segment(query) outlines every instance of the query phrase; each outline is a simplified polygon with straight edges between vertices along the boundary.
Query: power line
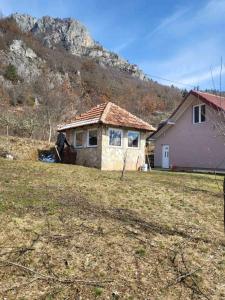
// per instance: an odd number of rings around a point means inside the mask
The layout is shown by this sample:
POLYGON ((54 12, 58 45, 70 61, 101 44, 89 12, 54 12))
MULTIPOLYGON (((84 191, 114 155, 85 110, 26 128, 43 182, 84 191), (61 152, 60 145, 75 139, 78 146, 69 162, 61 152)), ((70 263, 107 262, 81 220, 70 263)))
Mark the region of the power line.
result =
POLYGON ((145 74, 148 76, 152 78, 160 79, 168 82, 175 83, 180 85, 187 86, 192 88, 196 88, 194 87, 196 86, 187 84, 181 82, 172 80, 158 76, 149 74, 145 74))

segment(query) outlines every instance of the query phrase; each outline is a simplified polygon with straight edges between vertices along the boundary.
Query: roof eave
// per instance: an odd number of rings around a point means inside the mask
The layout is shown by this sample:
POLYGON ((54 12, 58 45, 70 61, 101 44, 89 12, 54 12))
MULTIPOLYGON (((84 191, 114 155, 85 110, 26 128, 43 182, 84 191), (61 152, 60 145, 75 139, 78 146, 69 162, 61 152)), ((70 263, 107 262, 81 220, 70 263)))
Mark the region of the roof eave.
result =
POLYGON ((201 101, 217 110, 221 111, 225 111, 224 110, 223 108, 219 106, 214 103, 213 103, 208 100, 202 95, 196 91, 192 90, 188 93, 191 94, 200 99, 201 101))
POLYGON ((89 125, 95 124, 99 123, 99 118, 95 118, 95 119, 88 120, 75 122, 63 125, 58 127, 57 131, 60 132, 60 131, 64 131, 75 128, 84 126, 89 125))
POLYGON ((153 127, 150 128, 146 126, 147 127, 142 128, 144 127, 140 127, 131 125, 121 124, 117 124, 109 122, 105 122, 101 121, 99 123, 109 126, 121 127, 133 129, 145 131, 152 132, 156 131, 157 130, 153 127))

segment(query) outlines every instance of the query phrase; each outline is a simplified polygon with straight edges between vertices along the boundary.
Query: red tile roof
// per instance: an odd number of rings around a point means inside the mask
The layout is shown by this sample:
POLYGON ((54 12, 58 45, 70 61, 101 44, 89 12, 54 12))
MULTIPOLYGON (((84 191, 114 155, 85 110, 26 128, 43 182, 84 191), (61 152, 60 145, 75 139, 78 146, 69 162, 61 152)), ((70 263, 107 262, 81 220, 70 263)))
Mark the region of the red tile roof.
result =
POLYGON ((88 111, 84 113, 77 116, 75 116, 75 118, 71 120, 72 122, 74 121, 89 120, 95 118, 101 119, 100 118, 103 112, 107 105, 107 103, 103 103, 103 104, 98 105, 92 108, 88 111))
POLYGON ((66 124, 59 126, 58 131, 62 131, 68 129, 82 126, 90 124, 95 124, 100 123, 104 124, 117 126, 122 127, 132 128, 149 131, 153 131, 156 129, 148 123, 137 117, 125 110, 111 102, 98 105, 94 107, 88 111, 68 121, 66 124))
POLYGON ((217 109, 221 109, 225 110, 225 97, 220 97, 219 95, 215 95, 208 93, 193 90, 189 93, 197 97, 201 100, 207 104, 211 105, 212 107, 217 109))

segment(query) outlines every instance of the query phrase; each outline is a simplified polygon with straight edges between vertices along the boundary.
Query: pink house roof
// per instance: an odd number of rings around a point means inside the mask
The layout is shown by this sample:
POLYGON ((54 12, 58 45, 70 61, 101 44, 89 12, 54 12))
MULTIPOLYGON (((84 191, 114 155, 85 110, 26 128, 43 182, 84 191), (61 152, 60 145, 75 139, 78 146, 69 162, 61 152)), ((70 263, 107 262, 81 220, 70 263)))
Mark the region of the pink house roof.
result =
POLYGON ((225 97, 220 97, 219 95, 215 95, 208 93, 192 90, 191 90, 189 94, 191 94, 195 96, 207 104, 212 105, 214 108, 219 109, 225 110, 225 97))
POLYGON ((225 97, 221 97, 218 95, 214 95, 209 93, 192 90, 191 90, 185 98, 173 112, 169 118, 162 124, 158 128, 155 132, 150 135, 150 138, 154 138, 154 136, 160 134, 159 131, 160 133, 162 128, 163 130, 165 126, 176 124, 171 121, 172 119, 173 121, 173 118, 181 108, 182 105, 187 101, 188 101, 189 96, 192 95, 196 97, 203 102, 211 107, 216 110, 224 110, 225 112, 225 97))
POLYGON ((111 102, 107 102, 96 106, 84 113, 69 120, 65 124, 58 126, 58 131, 63 131, 69 129, 92 124, 96 124, 98 123, 117 126, 122 127, 133 128, 148 131, 155 131, 155 128, 151 125, 122 108, 111 102))

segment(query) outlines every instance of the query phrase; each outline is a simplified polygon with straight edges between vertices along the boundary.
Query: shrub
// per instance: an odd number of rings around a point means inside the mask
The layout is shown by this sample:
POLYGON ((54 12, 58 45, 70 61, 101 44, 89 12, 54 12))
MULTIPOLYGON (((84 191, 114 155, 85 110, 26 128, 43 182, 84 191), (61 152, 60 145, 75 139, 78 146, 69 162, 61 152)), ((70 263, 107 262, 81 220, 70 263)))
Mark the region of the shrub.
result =
POLYGON ((17 70, 15 66, 11 64, 10 63, 6 69, 4 76, 7 79, 13 82, 17 82, 20 79, 17 73, 17 70))
POLYGON ((142 257, 145 256, 146 252, 145 249, 141 248, 139 249, 137 249, 135 253, 140 256, 142 257))
POLYGON ((103 289, 99 287, 95 287, 94 290, 95 297, 101 296, 103 291, 103 289))

